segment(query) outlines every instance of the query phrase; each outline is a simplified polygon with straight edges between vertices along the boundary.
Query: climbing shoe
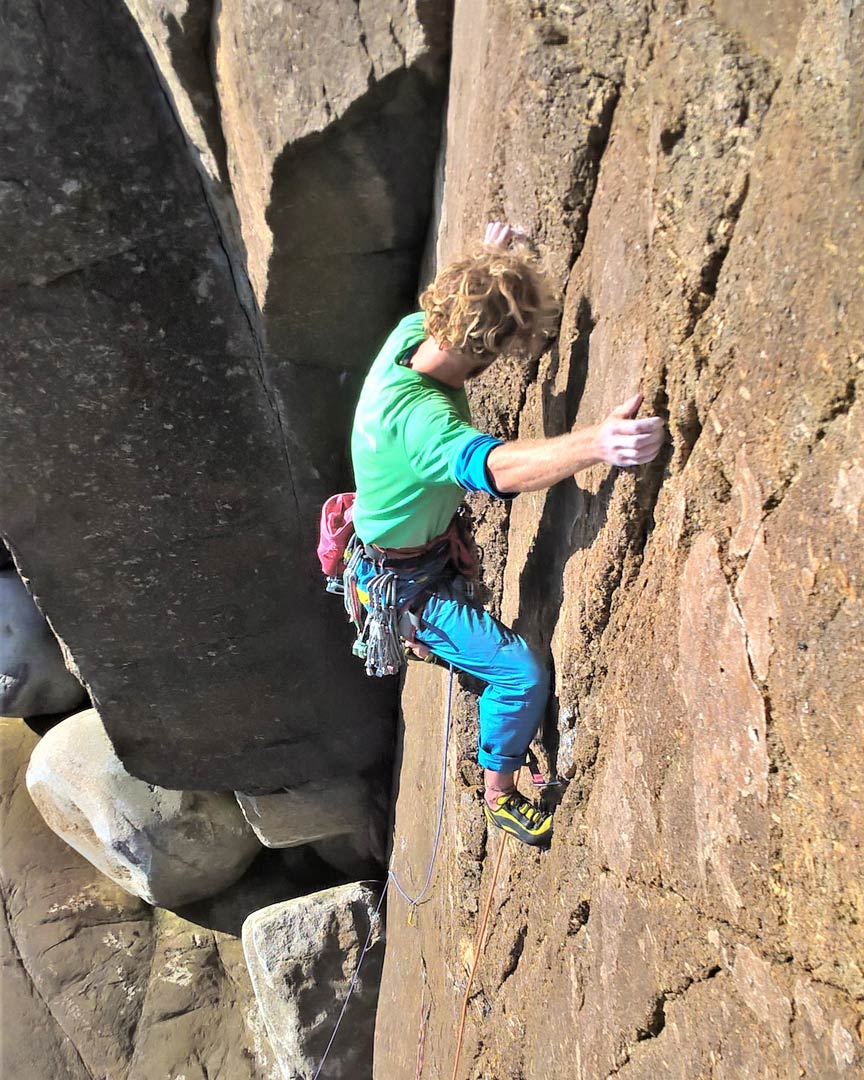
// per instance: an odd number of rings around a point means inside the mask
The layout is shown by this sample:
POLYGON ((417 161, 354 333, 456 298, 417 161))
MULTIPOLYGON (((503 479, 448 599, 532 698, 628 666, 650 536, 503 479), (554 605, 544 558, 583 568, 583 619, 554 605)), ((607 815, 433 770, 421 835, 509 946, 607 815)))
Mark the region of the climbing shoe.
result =
POLYGON ((515 791, 508 794, 498 796, 495 809, 490 808, 489 804, 484 798, 484 809, 488 821, 528 845, 544 845, 550 843, 552 831, 552 815, 541 810, 515 791))

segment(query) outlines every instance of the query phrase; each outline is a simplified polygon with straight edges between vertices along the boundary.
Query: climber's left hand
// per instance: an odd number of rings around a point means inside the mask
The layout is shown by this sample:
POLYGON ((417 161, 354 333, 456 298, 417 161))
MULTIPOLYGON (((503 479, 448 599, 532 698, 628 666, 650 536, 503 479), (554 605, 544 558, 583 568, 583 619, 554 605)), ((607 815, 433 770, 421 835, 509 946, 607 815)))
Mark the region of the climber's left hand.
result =
POLYGON ((484 237, 484 245, 497 248, 506 248, 513 234, 511 226, 505 223, 496 221, 487 224, 484 237))

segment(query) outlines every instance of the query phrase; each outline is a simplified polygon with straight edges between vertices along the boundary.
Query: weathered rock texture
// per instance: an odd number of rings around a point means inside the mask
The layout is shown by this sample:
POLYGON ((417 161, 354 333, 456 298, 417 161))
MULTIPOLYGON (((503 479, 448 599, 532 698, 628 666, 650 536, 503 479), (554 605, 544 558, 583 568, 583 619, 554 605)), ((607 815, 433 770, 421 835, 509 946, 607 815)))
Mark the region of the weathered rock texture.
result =
POLYGON ((359 777, 348 780, 331 782, 325 780, 301 784, 282 792, 253 797, 238 791, 236 797, 243 814, 262 844, 274 848, 287 848, 357 833, 357 840, 383 860, 386 854, 384 836, 387 815, 386 792, 381 787, 374 791, 369 783, 359 777))
POLYGON ((395 5, 385 0, 336 0, 308 5, 269 0, 214 5, 210 0, 126 0, 142 30, 200 166, 239 280, 248 278, 252 308, 272 396, 293 462, 299 465, 298 495, 304 507, 304 476, 315 478, 313 498, 350 483, 345 460, 346 434, 362 375, 381 342, 415 297, 419 262, 426 242, 446 80, 452 0, 413 0, 395 5))
POLYGON ((322 1074, 337 1080, 360 1080, 371 1075, 372 1035, 384 944, 382 921, 377 911, 379 893, 360 882, 323 891, 254 912, 244 923, 242 937, 248 968, 270 1040, 286 1078, 312 1077, 319 1068, 338 1020, 340 1028, 329 1050, 322 1074), (341 1011, 367 941, 368 948, 343 1016, 341 1011))
POLYGON ((97 711, 91 708, 64 719, 44 736, 32 755, 27 774, 27 789, 48 826, 120 887, 149 903, 172 908, 217 894, 236 882, 260 850, 260 844, 229 793, 169 790, 136 779, 127 772, 113 750, 97 711))
POLYGON ((332 600, 321 592, 314 556, 315 505, 331 480, 345 440, 342 420, 322 421, 315 440, 299 449, 309 419, 330 402, 282 387, 276 401, 259 327, 239 299, 222 241, 189 154, 130 15, 114 0, 42 6, 34 1, 7 8, 2 54, 5 134, 0 167, 0 244, 4 253, 0 451, 5 479, 0 528, 39 605, 72 655, 122 759, 132 773, 164 786, 265 791, 324 775, 337 778, 379 768, 391 752, 391 688, 370 685, 345 648, 348 637, 332 600))
POLYGON ((66 668, 60 646, 16 571, 10 566, 0 569, 0 714, 14 712, 22 716, 30 716, 59 713, 79 707, 86 699, 86 694, 75 676, 66 668))
MULTIPOLYGON (((740 3, 465 3, 457 4, 440 259, 464 244, 491 216, 516 221, 536 235, 563 290, 561 338, 535 371, 502 364, 472 398, 478 422, 503 435, 550 435, 598 420, 636 388, 668 422, 670 441, 655 464, 633 472, 595 468, 550 492, 520 497, 509 512, 479 507, 480 533, 497 607, 552 658, 556 682, 542 749, 566 780, 549 854, 507 845, 471 1001, 461 1077, 504 1080, 790 1077, 849 1078, 864 1075, 861 727, 862 613, 862 307, 862 9, 855 4, 772 4, 772 19, 740 3)), ((376 1077, 410 1075, 422 1041, 426 1076, 450 1076, 459 1008, 501 833, 487 837, 479 813, 476 769, 462 763, 477 739, 472 696, 459 693, 443 848, 432 898, 410 928, 393 903, 376 1038, 376 1077), (421 1024, 421 995, 432 1004, 428 1024, 421 1024)), ((440 672, 413 668, 404 690, 405 742, 395 834, 396 868, 419 885, 428 855, 436 795, 427 749, 440 740, 445 680, 440 672)))
POLYGON ((270 867, 270 885, 252 877, 214 902, 189 909, 190 920, 166 911, 155 911, 108 880, 48 829, 28 796, 23 775, 37 738, 20 719, 1 719, 0 724, 0 892, 4 914, 0 928, 0 1055, 4 1077, 16 1080, 167 1080, 183 1075, 189 1080, 224 1077, 234 1080, 279 1080, 279 1074, 265 1034, 243 959, 238 929, 250 910, 291 894, 295 886, 287 872, 273 885, 275 865, 270 867))

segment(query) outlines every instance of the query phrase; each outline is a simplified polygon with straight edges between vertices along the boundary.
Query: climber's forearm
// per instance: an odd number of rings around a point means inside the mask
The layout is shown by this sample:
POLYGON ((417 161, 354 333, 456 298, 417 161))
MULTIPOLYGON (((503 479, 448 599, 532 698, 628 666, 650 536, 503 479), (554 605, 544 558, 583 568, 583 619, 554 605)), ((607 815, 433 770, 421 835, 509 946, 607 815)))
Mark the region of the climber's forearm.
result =
POLYGON ((553 438, 521 440, 506 442, 494 448, 487 457, 487 467, 496 488, 503 493, 536 491, 547 488, 589 466, 602 461, 596 442, 596 427, 590 427, 553 438))

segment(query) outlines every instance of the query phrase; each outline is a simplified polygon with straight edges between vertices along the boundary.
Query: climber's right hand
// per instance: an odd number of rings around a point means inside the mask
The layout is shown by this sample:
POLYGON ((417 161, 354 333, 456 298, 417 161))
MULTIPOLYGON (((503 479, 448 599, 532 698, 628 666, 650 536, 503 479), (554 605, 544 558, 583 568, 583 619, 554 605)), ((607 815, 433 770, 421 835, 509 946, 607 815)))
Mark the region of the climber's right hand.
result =
POLYGON ((612 410, 608 417, 596 427, 594 437, 597 460, 620 468, 644 464, 653 460, 657 455, 664 441, 665 431, 662 418, 656 416, 634 419, 643 401, 643 394, 636 394, 612 410))

